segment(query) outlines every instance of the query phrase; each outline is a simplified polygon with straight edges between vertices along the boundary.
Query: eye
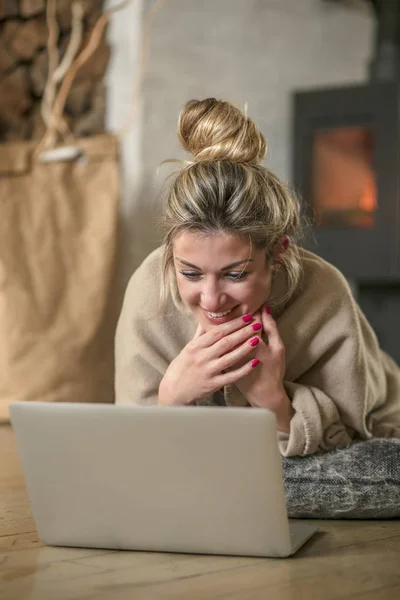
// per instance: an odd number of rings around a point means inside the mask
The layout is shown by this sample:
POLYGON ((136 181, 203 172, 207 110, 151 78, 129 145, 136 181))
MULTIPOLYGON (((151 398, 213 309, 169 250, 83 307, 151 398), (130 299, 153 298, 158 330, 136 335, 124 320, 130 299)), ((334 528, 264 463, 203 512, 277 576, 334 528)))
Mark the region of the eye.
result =
POLYGON ((232 281, 240 281, 246 278, 248 274, 246 271, 241 271, 239 272, 232 272, 227 274, 226 277, 232 281))
POLYGON ((200 279, 200 274, 196 272, 182 271, 180 271, 180 275, 181 274, 189 280, 192 281, 196 281, 200 279))

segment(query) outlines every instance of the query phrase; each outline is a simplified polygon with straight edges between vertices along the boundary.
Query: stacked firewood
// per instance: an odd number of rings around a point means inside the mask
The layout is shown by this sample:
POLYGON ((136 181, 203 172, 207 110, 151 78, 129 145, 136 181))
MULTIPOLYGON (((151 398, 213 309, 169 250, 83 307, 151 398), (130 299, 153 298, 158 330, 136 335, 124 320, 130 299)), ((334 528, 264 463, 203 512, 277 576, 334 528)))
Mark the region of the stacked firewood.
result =
MULTIPOLYGON (((48 55, 47 51, 48 29, 46 21, 46 0, 0 0, 0 142, 15 140, 40 139, 45 131, 45 126, 41 113, 41 102, 48 75, 48 55)), ((90 135, 104 131, 105 96, 104 77, 110 54, 110 50, 104 35, 99 47, 78 72, 67 99, 64 117, 71 131, 77 136, 90 135)), ((61 59, 68 46, 71 34, 72 16, 71 8, 73 0, 57 0, 58 49, 61 59)), ((103 0, 82 0, 83 16, 83 31, 81 49, 85 46, 93 27, 103 10, 103 0)))

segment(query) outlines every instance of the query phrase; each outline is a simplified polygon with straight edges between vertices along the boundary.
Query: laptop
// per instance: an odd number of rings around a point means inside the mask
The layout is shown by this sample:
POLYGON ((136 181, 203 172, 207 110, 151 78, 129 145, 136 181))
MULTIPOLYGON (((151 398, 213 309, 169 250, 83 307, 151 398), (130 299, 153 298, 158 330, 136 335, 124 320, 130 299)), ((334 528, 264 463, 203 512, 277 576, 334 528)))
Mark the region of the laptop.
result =
POLYGON ((267 409, 223 407, 166 407, 71 403, 16 402, 10 405, 11 419, 39 538, 46 545, 126 550, 264 557, 285 557, 293 554, 313 535, 318 527, 288 521, 274 414, 267 409))

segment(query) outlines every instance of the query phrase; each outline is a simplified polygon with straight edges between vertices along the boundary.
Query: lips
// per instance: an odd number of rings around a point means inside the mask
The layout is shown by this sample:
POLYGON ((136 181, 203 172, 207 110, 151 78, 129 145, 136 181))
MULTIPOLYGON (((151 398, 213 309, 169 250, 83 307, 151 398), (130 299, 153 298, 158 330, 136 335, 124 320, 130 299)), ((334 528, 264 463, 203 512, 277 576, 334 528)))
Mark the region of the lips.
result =
POLYGON ((212 318, 221 318, 225 316, 226 316, 232 312, 233 308, 225 312, 221 313, 214 313, 207 311, 209 316, 212 318))
POLYGON ((216 313, 208 311, 207 311, 203 309, 205 314, 208 319, 209 320, 215 323, 221 323, 225 322, 229 320, 231 316, 231 314, 239 305, 236 306, 231 308, 225 311, 215 312, 216 313))

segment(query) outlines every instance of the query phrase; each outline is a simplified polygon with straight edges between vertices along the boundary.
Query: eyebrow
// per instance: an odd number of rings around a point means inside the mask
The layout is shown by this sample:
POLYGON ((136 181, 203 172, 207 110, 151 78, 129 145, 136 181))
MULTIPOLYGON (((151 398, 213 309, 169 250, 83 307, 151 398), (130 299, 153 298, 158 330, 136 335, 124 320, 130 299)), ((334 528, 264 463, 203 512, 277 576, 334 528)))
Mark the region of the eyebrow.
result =
MULTIPOLYGON (((243 259, 230 264, 222 268, 221 271, 225 271, 246 263, 252 262, 255 260, 251 258, 246 258, 248 259, 243 259)), ((181 258, 176 256, 175 259, 189 267, 193 268, 197 270, 201 271, 201 268, 181 258)))

